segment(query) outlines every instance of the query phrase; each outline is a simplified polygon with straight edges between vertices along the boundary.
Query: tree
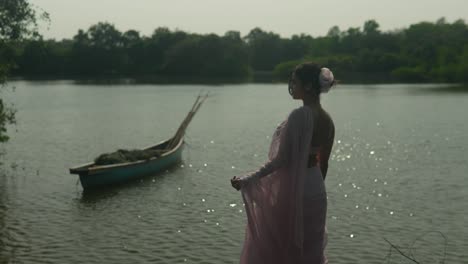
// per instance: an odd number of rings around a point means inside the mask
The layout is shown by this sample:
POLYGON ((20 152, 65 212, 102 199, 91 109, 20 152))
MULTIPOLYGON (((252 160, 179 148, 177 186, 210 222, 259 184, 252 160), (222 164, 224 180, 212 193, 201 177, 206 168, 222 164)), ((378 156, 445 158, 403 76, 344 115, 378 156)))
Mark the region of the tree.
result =
POLYGON ((37 23, 38 19, 49 20, 49 16, 48 13, 44 12, 37 13, 36 11, 27 0, 2 0, 0 3, 0 40, 15 40, 30 36, 39 36, 37 28, 38 24, 37 23))
MULTIPOLYGON (((40 36, 37 30, 37 19, 43 19, 48 20, 48 14, 45 12, 37 13, 36 11, 27 0, 0 0, 0 45, 3 45, 7 42, 13 40, 18 40, 29 36, 36 37, 40 36)), ((15 123, 15 110, 11 107, 6 105, 2 98, 0 98, 0 143, 8 140, 6 125, 15 123)), ((4 87, 6 81, 6 77, 10 68, 10 64, 2 59, 0 59, 0 89, 4 87)))
POLYGON ((11 73, 26 76, 41 74, 50 74, 55 77, 66 73, 68 77, 89 77, 96 78, 114 76, 140 77, 151 80, 188 81, 193 80, 192 76, 200 76, 202 81, 232 81, 231 76, 237 81, 247 80, 252 68, 255 72, 255 76, 266 76, 270 78, 272 69, 277 79, 284 79, 294 63, 307 60, 311 60, 334 69, 343 82, 368 80, 373 77, 375 81, 467 82, 466 43, 468 43, 468 25, 461 18, 452 23, 443 20, 414 24, 407 28, 382 33, 376 20, 368 20, 360 27, 341 29, 336 26, 331 28, 326 36, 314 38, 306 34, 294 35, 289 38, 283 38, 274 33, 255 28, 244 37, 237 31, 227 31, 224 35, 187 33, 179 30, 173 31, 165 27, 157 28, 150 37, 142 36, 138 31, 130 30, 122 33, 109 23, 99 23, 86 30, 79 30, 73 39, 57 41, 37 39, 26 39, 4 45, 0 42, 0 65, 9 61, 16 64, 11 73))
POLYGON ((374 20, 369 20, 364 23, 364 27, 363 28, 364 34, 369 35, 381 33, 379 31, 379 27, 380 27, 378 23, 374 20))
POLYGON ((86 33, 80 29, 74 38, 75 42, 72 49, 72 57, 78 61, 75 67, 76 72, 94 75, 106 75, 119 73, 125 68, 125 64, 127 60, 125 54, 125 46, 126 42, 131 42, 132 38, 136 38, 138 34, 131 32, 124 37, 120 31, 116 29, 113 24, 101 22, 91 26, 86 33))
POLYGON ((327 34, 328 37, 339 38, 341 34, 340 28, 337 26, 332 26, 334 27, 330 28, 327 34))
POLYGON ((160 71, 164 66, 165 59, 166 55, 170 49, 179 43, 189 38, 189 34, 181 31, 176 31, 174 32, 165 27, 158 27, 153 33, 150 38, 145 41, 145 55, 143 63, 146 67, 146 73, 156 73, 160 71))
POLYGON ((177 75, 201 78, 205 77, 239 79, 244 79, 248 74, 248 58, 246 49, 244 45, 241 41, 232 41, 232 35, 228 34, 227 36, 222 37, 212 34, 202 36, 192 36, 176 44, 167 51, 163 72, 170 75, 177 75))
POLYGON ((269 71, 273 70, 276 65, 281 62, 282 45, 282 41, 279 35, 272 32, 266 32, 259 28, 255 28, 250 31, 248 35, 244 38, 249 48, 250 56, 250 63, 253 69, 263 71, 269 71))

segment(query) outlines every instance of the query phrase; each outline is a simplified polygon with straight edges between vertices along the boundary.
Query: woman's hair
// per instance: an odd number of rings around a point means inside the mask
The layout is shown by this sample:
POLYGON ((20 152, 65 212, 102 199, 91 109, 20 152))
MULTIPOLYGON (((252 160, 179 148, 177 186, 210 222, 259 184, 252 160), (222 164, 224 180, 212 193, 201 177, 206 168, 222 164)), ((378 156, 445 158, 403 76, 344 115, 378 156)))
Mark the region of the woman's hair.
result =
MULTIPOLYGON (((322 68, 319 64, 311 62, 306 62, 300 64, 295 68, 293 72, 298 80, 302 83, 303 87, 311 86, 311 90, 304 90, 308 93, 312 93, 318 95, 322 92, 322 88, 320 82, 320 76, 322 68)), ((335 82, 334 81, 330 86, 333 86, 335 82)))

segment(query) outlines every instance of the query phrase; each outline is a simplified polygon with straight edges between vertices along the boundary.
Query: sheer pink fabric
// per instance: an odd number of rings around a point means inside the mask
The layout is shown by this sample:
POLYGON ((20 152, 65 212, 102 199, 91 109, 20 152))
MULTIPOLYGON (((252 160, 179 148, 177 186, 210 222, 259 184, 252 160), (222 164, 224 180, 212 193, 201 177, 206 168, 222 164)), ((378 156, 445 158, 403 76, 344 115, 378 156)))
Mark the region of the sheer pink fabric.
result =
MULTIPOLYGON (((269 154, 269 161, 258 170, 245 177, 248 183, 241 189, 242 195, 245 205, 248 221, 241 259, 241 264, 284 263, 325 263, 324 251, 326 206, 326 196, 319 199, 304 199, 304 186, 305 178, 310 170, 307 166, 313 130, 313 112, 311 108, 304 106, 293 110, 288 117, 276 130, 273 136, 269 154), (304 205, 308 208, 304 211, 304 205)), ((315 167, 314 173, 320 173, 319 169, 315 167)))

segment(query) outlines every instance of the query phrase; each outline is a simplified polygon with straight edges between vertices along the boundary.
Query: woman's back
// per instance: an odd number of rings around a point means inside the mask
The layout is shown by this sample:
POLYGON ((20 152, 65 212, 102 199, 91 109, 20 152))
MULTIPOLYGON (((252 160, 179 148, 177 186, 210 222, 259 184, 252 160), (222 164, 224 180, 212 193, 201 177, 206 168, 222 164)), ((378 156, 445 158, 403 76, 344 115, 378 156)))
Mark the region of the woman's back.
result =
POLYGON ((330 115, 321 107, 316 113, 314 124, 314 130, 311 145, 313 147, 321 147, 325 145, 333 144, 334 132, 334 124, 332 119, 330 115))
POLYGON ((315 112, 314 128, 311 145, 311 149, 315 150, 312 154, 309 167, 317 165, 320 166, 322 173, 324 179, 325 179, 328 167, 328 162, 333 145, 335 133, 334 123, 331 117, 323 108, 319 108, 319 110, 315 112))

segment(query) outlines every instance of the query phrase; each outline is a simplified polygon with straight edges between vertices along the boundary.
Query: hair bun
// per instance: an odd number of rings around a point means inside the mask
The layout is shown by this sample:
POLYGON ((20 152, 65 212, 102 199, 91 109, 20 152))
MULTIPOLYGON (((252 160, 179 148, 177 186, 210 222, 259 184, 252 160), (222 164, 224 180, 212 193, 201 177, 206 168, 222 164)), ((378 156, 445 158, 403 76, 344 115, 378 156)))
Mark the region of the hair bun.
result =
POLYGON ((321 71, 319 75, 320 91, 322 93, 327 93, 333 85, 334 83, 334 76, 331 70, 325 67, 320 69, 322 70, 321 71))

